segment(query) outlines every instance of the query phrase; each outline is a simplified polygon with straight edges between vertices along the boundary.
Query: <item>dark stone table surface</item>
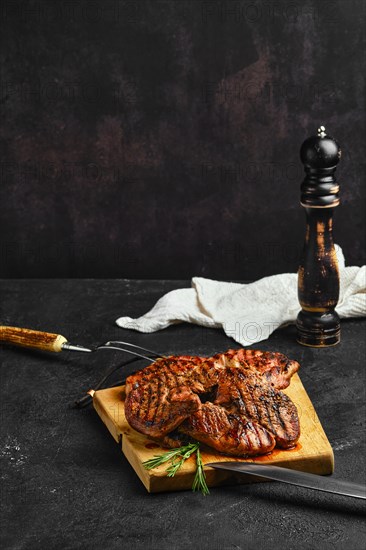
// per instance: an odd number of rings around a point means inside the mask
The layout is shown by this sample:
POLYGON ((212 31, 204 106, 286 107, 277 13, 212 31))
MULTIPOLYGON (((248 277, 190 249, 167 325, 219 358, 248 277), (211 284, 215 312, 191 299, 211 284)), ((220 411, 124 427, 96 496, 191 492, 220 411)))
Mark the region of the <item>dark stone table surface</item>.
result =
MULTIPOLYGON (((21 549, 61 548, 66 549, 218 549, 365 549, 365 501, 272 483, 213 488, 209 496, 185 492, 148 494, 92 407, 78 411, 72 403, 95 383, 110 366, 124 359, 117 353, 106 351, 91 355, 66 353, 50 354, 2 346, 0 350, 1 366, 1 518, 2 548, 21 549)), ((221 331, 183 324, 149 335, 120 329, 113 323, 119 315, 138 316, 148 310, 164 292, 190 285, 186 281, 76 280, 3 280, 0 287, 1 303, 0 324, 42 329, 63 334, 76 343, 90 345, 110 339, 124 339, 166 353, 209 354, 239 346, 221 331)), ((275 332, 269 339, 254 346, 266 350, 278 350, 300 361, 302 381, 314 404, 335 453, 335 478, 365 482, 365 320, 342 321, 342 343, 330 349, 303 348, 295 342, 295 330, 293 326, 275 332)))

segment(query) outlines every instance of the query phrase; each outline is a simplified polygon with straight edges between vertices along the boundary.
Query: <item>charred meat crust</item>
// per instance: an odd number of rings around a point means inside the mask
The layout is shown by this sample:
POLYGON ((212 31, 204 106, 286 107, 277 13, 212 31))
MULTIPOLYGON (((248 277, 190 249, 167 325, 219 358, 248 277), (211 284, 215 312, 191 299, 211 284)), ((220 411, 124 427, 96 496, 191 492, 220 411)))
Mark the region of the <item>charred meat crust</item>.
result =
POLYGON ((179 432, 200 441, 221 452, 236 456, 252 456, 270 452, 274 446, 285 448, 294 446, 300 435, 299 419, 296 408, 288 396, 279 390, 288 386, 292 375, 298 370, 300 364, 279 353, 240 349, 206 358, 190 356, 176 356, 160 359, 127 379, 125 410, 127 420, 134 429, 155 439, 160 439, 164 445, 176 445, 179 432), (175 429, 175 437, 170 436, 175 429))
POLYGON ((294 447, 300 435, 300 429, 298 415, 296 407, 289 397, 281 391, 277 390, 253 373, 240 368, 227 367, 224 373, 221 373, 218 388, 215 404, 221 405, 230 412, 244 415, 259 423, 275 436, 277 447, 285 448, 294 447))
POLYGON ((243 415, 233 414, 228 413, 224 408, 209 402, 207 402, 196 412, 183 422, 179 428, 179 431, 189 435, 195 439, 221 452, 234 456, 253 456, 270 452, 275 447, 276 441, 272 434, 256 422, 251 420, 243 415))

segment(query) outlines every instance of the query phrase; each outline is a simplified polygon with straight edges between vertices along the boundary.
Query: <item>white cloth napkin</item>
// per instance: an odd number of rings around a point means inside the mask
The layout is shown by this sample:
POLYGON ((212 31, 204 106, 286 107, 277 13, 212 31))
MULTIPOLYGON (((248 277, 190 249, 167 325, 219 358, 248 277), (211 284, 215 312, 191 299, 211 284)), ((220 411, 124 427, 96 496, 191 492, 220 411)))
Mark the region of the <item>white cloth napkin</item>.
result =
MULTIPOLYGON (((248 346, 268 338, 273 331, 280 327, 295 321, 300 308, 297 296, 297 274, 285 273, 264 278, 249 284, 242 284, 223 282, 198 277, 192 278, 192 288, 174 290, 163 296, 149 312, 135 320, 130 317, 120 317, 116 322, 118 326, 146 333, 154 332, 180 322, 187 322, 213 328, 223 328, 224 332, 243 346, 248 346)), ((358 317, 366 316, 366 266, 345 267, 342 250, 336 246, 340 272, 340 296, 336 310, 341 318, 358 317)))

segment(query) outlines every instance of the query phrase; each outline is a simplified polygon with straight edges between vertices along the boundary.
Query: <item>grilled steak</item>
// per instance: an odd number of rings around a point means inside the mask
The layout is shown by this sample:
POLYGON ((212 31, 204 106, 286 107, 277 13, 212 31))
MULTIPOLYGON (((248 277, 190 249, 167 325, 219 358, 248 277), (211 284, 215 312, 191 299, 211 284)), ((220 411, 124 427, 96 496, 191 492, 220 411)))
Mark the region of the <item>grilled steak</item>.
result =
POLYGON ((210 402, 205 402, 198 411, 189 416, 179 427, 179 431, 190 436, 199 441, 206 444, 220 452, 235 456, 251 456, 268 453, 275 447, 276 441, 272 434, 256 422, 243 415, 228 413, 225 409, 210 402))
POLYGON ((176 445, 177 436, 172 437, 171 432, 176 429, 180 432, 199 440, 224 453, 240 456, 268 453, 276 445, 283 448, 293 447, 299 436, 299 424, 296 407, 288 397, 279 390, 289 385, 292 374, 298 370, 299 365, 281 354, 248 350, 230 350, 226 353, 209 358, 185 356, 176 356, 160 359, 127 379, 126 388, 125 414, 130 425, 138 431, 156 439, 164 440, 166 444, 176 445))
POLYGON ((160 359, 148 367, 127 378, 126 385, 126 393, 125 412, 126 418, 130 425, 138 431, 152 437, 163 437, 173 430, 189 416, 200 408, 201 402, 198 394, 203 394, 216 384, 218 374, 214 366, 202 358, 170 357, 166 359, 160 359))
POLYGON ((130 425, 138 431, 154 437, 162 437, 173 430, 191 414, 200 408, 201 402, 197 394, 187 386, 185 374, 194 367, 192 363, 184 361, 176 361, 158 360, 149 367, 128 378, 126 382, 126 393, 125 412, 126 418, 130 425), (174 371, 178 371, 177 376, 174 371))
POLYGON ((265 352, 257 350, 252 350, 241 349, 237 350, 230 350, 226 353, 221 355, 230 360, 232 365, 232 359, 241 365, 251 369, 258 374, 261 374, 264 379, 274 387, 278 389, 284 389, 289 386, 292 375, 299 369, 299 363, 286 357, 286 356, 278 352, 265 352))
POLYGON ((293 447, 300 435, 299 421, 296 407, 289 397, 282 392, 273 388, 269 383, 255 373, 243 368, 233 367, 228 367, 220 374, 215 404, 223 407, 231 413, 237 413, 245 416, 260 424, 275 436, 277 447, 286 448, 293 447))

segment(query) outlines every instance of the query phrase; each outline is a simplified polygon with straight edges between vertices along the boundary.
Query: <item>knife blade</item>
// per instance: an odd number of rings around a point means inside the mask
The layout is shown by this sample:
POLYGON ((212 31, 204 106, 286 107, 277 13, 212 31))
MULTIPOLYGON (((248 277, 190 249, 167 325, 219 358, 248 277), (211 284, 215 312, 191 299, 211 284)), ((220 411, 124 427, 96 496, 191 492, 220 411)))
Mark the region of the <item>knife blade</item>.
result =
POLYGON ((204 465, 217 469, 230 471, 238 473, 247 474, 281 482, 311 489, 362 499, 366 499, 366 485, 346 481, 295 470, 288 469, 288 468, 269 465, 233 462, 218 462, 214 463, 208 463, 204 465))

